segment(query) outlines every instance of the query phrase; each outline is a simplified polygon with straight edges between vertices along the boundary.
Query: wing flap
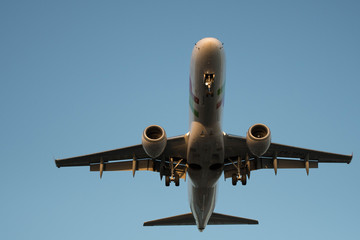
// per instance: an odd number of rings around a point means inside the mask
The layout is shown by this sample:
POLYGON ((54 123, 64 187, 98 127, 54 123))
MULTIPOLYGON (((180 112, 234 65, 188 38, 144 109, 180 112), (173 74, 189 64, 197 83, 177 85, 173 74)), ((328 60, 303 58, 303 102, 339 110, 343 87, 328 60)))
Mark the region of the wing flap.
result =
MULTIPOLYGON (((157 160, 148 159, 144 159, 142 160, 137 160, 135 163, 135 167, 134 165, 133 161, 125 161, 108 163, 104 163, 103 167, 103 171, 134 171, 132 172, 139 171, 147 171, 160 172, 161 162, 157 160), (134 170, 133 167, 134 167, 136 168, 134 170)), ((177 166, 174 170, 179 176, 180 178, 185 179, 186 179, 186 165, 177 165, 177 166)), ((100 164, 93 164, 91 165, 90 166, 90 171, 94 172, 99 171, 100 171, 100 164)))
MULTIPOLYGON (((133 162, 131 161, 124 161, 122 162, 107 163, 105 164, 104 165, 103 171, 129 171, 133 169, 133 162)), ((155 171, 154 168, 154 164, 152 160, 138 160, 136 165, 136 169, 134 170, 141 171, 155 171)), ((93 164, 95 165, 90 165, 90 171, 100 171, 100 164, 93 164)))
MULTIPOLYGON (((286 159, 277 159, 278 169, 304 169, 306 168, 304 160, 286 159)), ((259 159, 254 159, 250 161, 250 169, 251 171, 261 169, 273 169, 274 167, 273 163, 273 159, 267 158, 257 158, 259 159)), ((233 174, 237 174, 237 169, 234 165, 230 164, 224 166, 224 177, 227 178, 231 178, 233 174)), ((318 168, 318 162, 316 161, 309 161, 309 168, 318 168)))

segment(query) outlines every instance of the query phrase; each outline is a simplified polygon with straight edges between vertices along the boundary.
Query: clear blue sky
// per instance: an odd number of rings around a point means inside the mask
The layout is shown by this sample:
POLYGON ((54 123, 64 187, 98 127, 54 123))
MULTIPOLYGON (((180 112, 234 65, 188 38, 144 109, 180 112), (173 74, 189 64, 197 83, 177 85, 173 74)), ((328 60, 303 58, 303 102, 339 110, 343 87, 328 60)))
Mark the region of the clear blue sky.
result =
POLYGON ((360 206, 359 184, 360 136, 360 1, 130 1, 4 1, 0 2, 0 149, 1 157, 0 192, 0 231, 2 239, 234 239, 354 239, 358 237, 360 206), (164 127, 170 137, 188 132, 188 77, 191 52, 195 42, 209 36, 219 38, 224 44, 227 56, 227 77, 223 129, 229 133, 244 135, 251 125, 261 121, 271 128, 274 142, 321 150, 355 155, 351 164, 323 164, 306 176, 305 170, 279 170, 277 177, 271 169, 253 172, 247 186, 232 187, 231 181, 220 181, 216 212, 257 219, 261 224, 257 226, 208 226, 204 233, 199 233, 196 227, 170 227, 142 228, 143 221, 189 212, 187 185, 183 182, 179 188, 166 188, 156 173, 138 172, 134 180, 129 172, 105 173, 102 180, 87 168, 55 168, 54 158, 62 158, 127 146, 140 143, 143 129, 150 124, 158 124, 164 127))

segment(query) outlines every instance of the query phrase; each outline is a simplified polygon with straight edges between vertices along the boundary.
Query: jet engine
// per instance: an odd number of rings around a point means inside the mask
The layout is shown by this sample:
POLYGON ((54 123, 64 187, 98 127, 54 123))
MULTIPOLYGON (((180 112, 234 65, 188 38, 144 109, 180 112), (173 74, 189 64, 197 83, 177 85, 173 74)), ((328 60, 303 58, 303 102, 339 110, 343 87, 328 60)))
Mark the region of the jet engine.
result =
POLYGON ((144 131, 142 135, 142 145, 147 155, 148 155, 152 158, 156 158, 162 154, 166 146, 167 142, 167 138, 165 130, 161 127, 157 125, 152 125, 147 127, 144 131))
POLYGON ((256 124, 252 126, 251 126, 247 132, 246 141, 248 148, 252 154, 258 157, 262 156, 268 149, 270 145, 271 141, 271 134, 270 130, 266 125, 262 124, 256 124))

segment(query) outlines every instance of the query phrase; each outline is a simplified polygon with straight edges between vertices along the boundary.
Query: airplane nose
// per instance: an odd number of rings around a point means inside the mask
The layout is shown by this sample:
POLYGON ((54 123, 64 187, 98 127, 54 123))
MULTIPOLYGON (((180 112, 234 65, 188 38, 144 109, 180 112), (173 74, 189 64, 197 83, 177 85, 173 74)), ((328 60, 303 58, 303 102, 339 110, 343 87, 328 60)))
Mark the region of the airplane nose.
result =
POLYGON ((197 48, 201 49, 206 48, 222 49, 223 48, 223 44, 217 39, 216 38, 208 37, 209 38, 204 38, 200 40, 195 44, 197 48))

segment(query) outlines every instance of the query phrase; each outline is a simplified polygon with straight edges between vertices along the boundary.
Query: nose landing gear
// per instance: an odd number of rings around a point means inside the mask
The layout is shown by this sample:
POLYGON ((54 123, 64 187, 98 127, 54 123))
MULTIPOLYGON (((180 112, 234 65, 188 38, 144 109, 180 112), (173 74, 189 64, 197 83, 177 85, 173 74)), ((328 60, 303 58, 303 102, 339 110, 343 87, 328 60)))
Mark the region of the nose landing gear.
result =
POLYGON ((213 93, 213 85, 215 77, 215 74, 213 73, 205 73, 204 76, 204 84, 207 89, 207 93, 206 96, 211 96, 212 98, 214 94, 213 93))

